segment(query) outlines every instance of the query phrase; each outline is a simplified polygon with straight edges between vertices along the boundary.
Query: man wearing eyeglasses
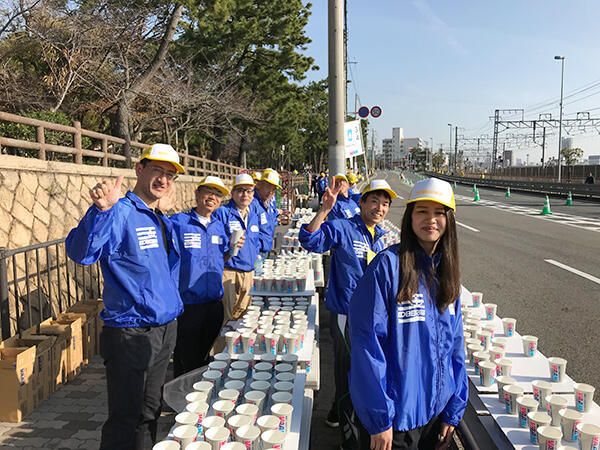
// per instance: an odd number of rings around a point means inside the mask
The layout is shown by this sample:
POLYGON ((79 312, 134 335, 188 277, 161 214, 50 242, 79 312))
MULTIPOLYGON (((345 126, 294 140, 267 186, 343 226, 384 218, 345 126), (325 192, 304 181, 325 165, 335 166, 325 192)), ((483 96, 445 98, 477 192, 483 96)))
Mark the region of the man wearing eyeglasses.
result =
POLYGON ((66 240, 66 247, 69 257, 77 263, 88 265, 100 261, 104 281, 102 318, 104 325, 100 338, 100 351, 106 370, 108 398, 108 418, 102 429, 100 449, 145 449, 146 428, 154 445, 156 441, 157 421, 161 414, 162 390, 170 357, 175 345, 177 329, 177 318, 184 309, 178 290, 179 247, 170 222, 158 209, 158 203, 173 187, 173 182, 184 169, 179 162, 179 156, 171 146, 164 144, 155 144, 143 152, 135 168, 137 179, 134 189, 121 198, 121 186, 124 176, 119 176, 114 184, 108 181, 100 182, 89 191, 93 203, 77 227, 70 232, 66 240))
POLYGON ((273 240, 278 220, 279 213, 275 199, 276 189, 282 189, 280 182, 280 177, 277 171, 269 168, 262 172, 261 178, 256 181, 256 186, 253 200, 251 205, 255 210, 259 218, 261 252, 266 256, 273 247, 273 240))
POLYGON ((224 323, 239 319, 247 309, 250 304, 249 292, 252 286, 254 267, 260 248, 259 237, 260 232, 259 225, 259 217, 250 205, 254 197, 254 190, 255 184, 250 174, 238 174, 236 178, 231 193, 231 199, 226 205, 222 206, 214 213, 214 217, 223 223, 230 239, 234 233, 239 234, 240 229, 245 238, 243 245, 237 252, 233 252, 231 258, 226 262, 223 277, 223 289, 224 323))
MULTIPOLYGON (((174 215, 171 218, 182 249, 182 259, 179 280, 179 290, 184 306, 184 313, 178 318, 177 341, 173 357, 175 377, 208 364, 208 353, 220 331, 224 316, 224 310, 222 300, 224 262, 230 258, 233 245, 223 223, 211 216, 221 204, 223 196, 230 193, 221 179, 215 176, 205 176, 196 189, 196 207, 189 211, 174 215)), ((243 236, 237 246, 241 248, 244 242, 243 236)))

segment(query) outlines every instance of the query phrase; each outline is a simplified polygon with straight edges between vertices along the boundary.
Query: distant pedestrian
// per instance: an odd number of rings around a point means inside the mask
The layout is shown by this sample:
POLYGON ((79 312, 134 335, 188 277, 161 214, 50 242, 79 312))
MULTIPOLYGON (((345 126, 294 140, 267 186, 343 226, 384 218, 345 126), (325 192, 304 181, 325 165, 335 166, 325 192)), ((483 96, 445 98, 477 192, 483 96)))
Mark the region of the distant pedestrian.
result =
POLYGON ((365 271, 351 297, 348 312, 351 350, 350 395, 357 415, 366 431, 361 429, 360 449, 390 450, 395 449, 428 450, 449 448, 454 429, 462 418, 467 404, 468 392, 460 301, 460 282, 454 196, 450 183, 433 178, 418 181, 412 189, 402 221, 401 242, 379 253, 365 271))
POLYGON ((584 184, 593 184, 595 183, 595 179, 592 173, 590 172, 586 178, 584 184))

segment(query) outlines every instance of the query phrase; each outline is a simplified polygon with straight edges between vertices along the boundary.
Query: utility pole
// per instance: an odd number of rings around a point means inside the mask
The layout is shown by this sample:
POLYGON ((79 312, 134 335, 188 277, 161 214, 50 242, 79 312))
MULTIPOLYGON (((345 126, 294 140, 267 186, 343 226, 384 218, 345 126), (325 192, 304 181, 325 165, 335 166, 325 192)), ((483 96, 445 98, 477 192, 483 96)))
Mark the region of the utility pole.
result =
POLYGON ((497 108, 494 115, 494 132, 493 136, 492 157, 492 164, 491 171, 493 175, 495 172, 497 157, 498 134, 499 130, 498 129, 498 124, 500 112, 497 108))
POLYGON ((344 66, 344 45, 343 26, 344 0, 328 0, 328 112, 329 116, 328 139, 328 147, 329 165, 331 177, 336 173, 345 172, 344 131, 346 88, 346 82, 344 66))
POLYGON ((457 153, 458 133, 458 128, 459 127, 455 126, 455 140, 454 159, 454 168, 455 176, 458 169, 457 153))
POLYGON ((562 129, 563 105, 563 99, 564 77, 564 66, 565 56, 555 56, 554 59, 561 61, 561 86, 560 109, 559 123, 558 146, 558 175, 557 180, 560 184, 561 180, 561 163, 562 129))
POLYGON ((546 132, 546 127, 543 127, 543 131, 542 146, 542 156, 541 161, 542 169, 544 166, 545 150, 546 132))

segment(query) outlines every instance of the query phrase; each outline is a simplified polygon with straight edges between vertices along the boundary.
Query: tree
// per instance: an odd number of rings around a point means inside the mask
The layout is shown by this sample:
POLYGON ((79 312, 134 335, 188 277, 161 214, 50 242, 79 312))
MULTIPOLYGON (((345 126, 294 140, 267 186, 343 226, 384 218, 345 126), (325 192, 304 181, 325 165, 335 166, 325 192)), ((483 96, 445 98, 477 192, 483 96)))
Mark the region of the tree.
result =
POLYGON ((437 154, 436 152, 432 157, 432 164, 434 168, 434 169, 438 171, 441 170, 445 163, 445 157, 444 153, 440 150, 437 154))
POLYGON ((563 159, 564 157, 565 164, 568 168, 569 175, 568 177, 570 181, 572 177, 572 166, 579 161, 582 157, 584 152, 581 148, 564 148, 560 152, 563 159))

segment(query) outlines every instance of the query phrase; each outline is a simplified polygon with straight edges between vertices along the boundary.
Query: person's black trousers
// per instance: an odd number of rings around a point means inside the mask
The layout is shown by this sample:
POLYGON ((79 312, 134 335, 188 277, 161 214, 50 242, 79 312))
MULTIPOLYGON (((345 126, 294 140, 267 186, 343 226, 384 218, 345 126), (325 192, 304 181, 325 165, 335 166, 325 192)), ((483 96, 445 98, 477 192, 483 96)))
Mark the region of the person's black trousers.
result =
POLYGON ((224 318, 224 308, 221 299, 206 303, 184 305, 184 312, 178 318, 177 340, 174 355, 174 376, 176 377, 209 363, 209 352, 220 331, 224 318))
MULTIPOLYGON (((407 431, 401 431, 393 430, 392 450, 434 450, 438 442, 438 437, 441 427, 441 420, 439 415, 430 420, 426 425, 407 431)), ((359 428, 360 434, 360 450, 370 450, 370 436, 366 430, 360 424, 359 428)))
POLYGON ((142 450, 146 448, 146 428, 149 434, 152 444, 156 443, 157 421, 161 414, 163 386, 169 361, 175 345, 177 329, 177 320, 164 325, 153 327, 120 328, 104 327, 100 337, 100 353, 104 360, 108 395, 108 419, 102 427, 100 450, 142 450))

